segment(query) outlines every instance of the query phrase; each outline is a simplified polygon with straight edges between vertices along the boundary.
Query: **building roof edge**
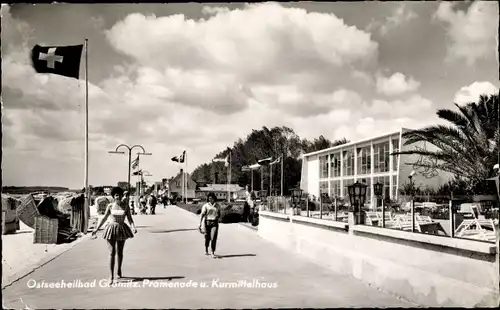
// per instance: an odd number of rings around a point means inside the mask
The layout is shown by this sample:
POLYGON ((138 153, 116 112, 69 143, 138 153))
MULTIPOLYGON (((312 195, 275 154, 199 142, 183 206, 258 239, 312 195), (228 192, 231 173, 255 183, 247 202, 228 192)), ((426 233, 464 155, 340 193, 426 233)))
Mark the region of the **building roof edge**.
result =
POLYGON ((302 153, 301 158, 309 157, 310 156, 317 155, 322 153, 336 150, 341 149, 345 147, 367 142, 373 140, 381 138, 388 136, 399 134, 403 132, 409 131, 413 130, 403 127, 402 127, 397 131, 392 131, 384 134, 371 137, 356 141, 332 147, 317 151, 303 154, 302 153))

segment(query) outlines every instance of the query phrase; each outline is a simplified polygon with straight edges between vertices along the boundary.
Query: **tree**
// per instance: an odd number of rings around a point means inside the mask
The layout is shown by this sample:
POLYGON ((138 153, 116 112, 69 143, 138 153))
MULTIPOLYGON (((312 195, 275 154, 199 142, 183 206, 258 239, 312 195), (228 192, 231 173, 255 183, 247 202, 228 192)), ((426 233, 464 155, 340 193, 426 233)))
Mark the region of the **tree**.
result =
MULTIPOLYGON (((231 182, 244 186, 251 183, 251 173, 242 171, 242 167, 254 164, 260 159, 271 157, 275 159, 281 156, 284 157, 283 165, 284 169, 284 194, 287 194, 290 189, 300 182, 302 165, 300 156, 303 153, 324 149, 333 146, 343 144, 349 142, 345 138, 332 142, 324 137, 320 136, 312 141, 306 139, 302 140, 291 128, 283 126, 270 128, 264 127, 259 130, 253 130, 247 136, 245 140, 239 139, 233 145, 231 149, 228 148, 215 155, 214 158, 224 158, 231 152, 231 182)), ((199 166, 193 171, 192 176, 193 180, 202 183, 204 182, 209 183, 214 180, 214 176, 217 172, 219 183, 226 183, 228 178, 227 173, 227 167, 222 163, 206 163, 199 166)), ((270 167, 265 167, 262 171, 258 170, 254 171, 254 190, 261 190, 261 176, 264 181, 264 189, 268 189, 270 180, 270 167)), ((280 164, 273 167, 273 174, 272 185, 273 189, 279 189, 281 184, 281 173, 280 164)))
POLYGON ((324 137, 322 134, 320 137, 316 138, 312 141, 308 141, 307 139, 302 140, 302 149, 304 153, 309 153, 321 150, 328 148, 345 144, 351 142, 345 138, 339 139, 332 142, 324 137))
POLYGON ((419 168, 430 169, 436 169, 454 174, 456 178, 466 181, 470 189, 478 189, 484 180, 494 175, 493 167, 498 160, 498 154, 500 134, 499 129, 499 94, 489 96, 481 95, 477 103, 472 102, 462 106, 455 104, 459 112, 446 109, 437 110, 438 117, 448 122, 452 126, 438 125, 429 126, 422 129, 414 130, 404 133, 402 137, 407 139, 404 145, 408 145, 418 142, 426 142, 438 147, 436 151, 417 149, 399 152, 395 154, 413 154, 420 155, 429 159, 429 161, 412 164, 419 168))
POLYGON ((117 187, 119 187, 123 189, 124 191, 127 190, 128 190, 128 182, 127 182, 119 181, 121 182, 117 182, 117 187))
POLYGON ((349 143, 351 141, 347 140, 344 136, 344 138, 336 140, 335 141, 331 143, 331 147, 333 147, 349 143))
POLYGON ((97 187, 96 187, 92 190, 94 190, 94 195, 98 196, 105 195, 104 188, 105 187, 99 186, 97 187))

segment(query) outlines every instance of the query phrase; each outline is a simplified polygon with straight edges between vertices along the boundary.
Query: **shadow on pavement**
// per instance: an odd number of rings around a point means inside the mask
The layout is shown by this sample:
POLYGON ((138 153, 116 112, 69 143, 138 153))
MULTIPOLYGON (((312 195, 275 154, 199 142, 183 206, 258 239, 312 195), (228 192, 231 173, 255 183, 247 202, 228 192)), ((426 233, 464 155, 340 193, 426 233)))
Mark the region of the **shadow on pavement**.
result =
POLYGON ((150 231, 153 233, 168 233, 175 232, 186 231, 190 231, 199 230, 197 229, 194 228, 190 229, 180 229, 168 230, 164 230, 150 231))
POLYGON ((135 277, 125 276, 120 279, 122 280, 127 280, 133 282, 140 282, 146 280, 154 281, 157 280, 166 280, 170 281, 176 279, 182 279, 186 278, 183 276, 179 276, 163 277, 135 277))
POLYGON ((138 225, 137 224, 136 228, 147 228, 152 226, 138 225))
POLYGON ((254 257, 257 255, 255 254, 233 254, 229 255, 217 255, 217 258, 226 258, 243 257, 254 257))

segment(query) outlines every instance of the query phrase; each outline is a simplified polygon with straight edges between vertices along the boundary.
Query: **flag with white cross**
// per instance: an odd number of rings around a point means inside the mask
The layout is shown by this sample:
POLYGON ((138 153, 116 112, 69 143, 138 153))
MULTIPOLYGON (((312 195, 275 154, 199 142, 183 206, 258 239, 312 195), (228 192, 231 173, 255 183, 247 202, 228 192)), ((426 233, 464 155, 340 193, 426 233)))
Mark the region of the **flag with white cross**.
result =
POLYGON ((79 79, 80 62, 83 49, 83 45, 65 46, 45 46, 35 45, 31 52, 33 67, 37 73, 48 73, 60 75, 72 78, 79 79))

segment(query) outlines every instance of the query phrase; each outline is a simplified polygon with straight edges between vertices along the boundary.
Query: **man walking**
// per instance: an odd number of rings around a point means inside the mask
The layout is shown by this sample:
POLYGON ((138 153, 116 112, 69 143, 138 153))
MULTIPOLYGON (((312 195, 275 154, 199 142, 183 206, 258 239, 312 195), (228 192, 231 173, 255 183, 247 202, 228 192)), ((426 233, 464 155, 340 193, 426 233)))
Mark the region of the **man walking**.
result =
POLYGON ((151 194, 150 197, 149 201, 150 209, 150 214, 155 214, 155 210, 157 203, 157 198, 153 195, 155 194, 151 194))

